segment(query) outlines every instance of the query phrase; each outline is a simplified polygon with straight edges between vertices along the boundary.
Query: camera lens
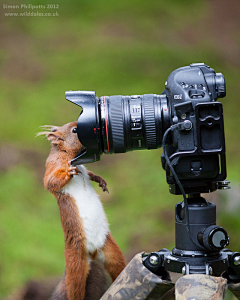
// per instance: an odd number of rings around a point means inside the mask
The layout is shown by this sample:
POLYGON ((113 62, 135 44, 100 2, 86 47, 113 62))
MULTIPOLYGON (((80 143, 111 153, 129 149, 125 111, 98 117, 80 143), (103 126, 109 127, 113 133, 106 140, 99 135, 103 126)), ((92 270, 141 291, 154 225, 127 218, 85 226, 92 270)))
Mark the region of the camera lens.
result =
POLYGON ((100 98, 100 120, 103 151, 106 153, 122 153, 133 150, 144 149, 155 149, 161 146, 162 138, 165 127, 169 126, 169 122, 167 101, 165 95, 145 94, 147 95, 117 96, 104 96, 100 98))
POLYGON ((124 153, 131 150, 150 149, 155 149, 161 147, 162 143, 162 138, 165 131, 170 125, 170 117, 166 94, 158 95, 152 94, 125 96, 108 96, 96 97, 95 92, 79 91, 70 91, 65 93, 66 99, 82 107, 82 111, 78 120, 77 129, 78 136, 80 141, 84 147, 72 163, 76 165, 92 162, 99 160, 102 153, 124 153))

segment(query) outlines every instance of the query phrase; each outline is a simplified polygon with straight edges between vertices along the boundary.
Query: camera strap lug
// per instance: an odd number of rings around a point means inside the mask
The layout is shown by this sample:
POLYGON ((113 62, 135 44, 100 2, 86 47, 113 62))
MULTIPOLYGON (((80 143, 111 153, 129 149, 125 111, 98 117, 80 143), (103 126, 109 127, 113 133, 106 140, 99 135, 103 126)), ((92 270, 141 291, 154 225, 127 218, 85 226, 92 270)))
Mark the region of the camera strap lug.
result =
POLYGON ((221 181, 217 182, 217 189, 224 190, 232 188, 231 187, 230 185, 229 187, 230 181, 228 180, 223 180, 225 181, 221 181))

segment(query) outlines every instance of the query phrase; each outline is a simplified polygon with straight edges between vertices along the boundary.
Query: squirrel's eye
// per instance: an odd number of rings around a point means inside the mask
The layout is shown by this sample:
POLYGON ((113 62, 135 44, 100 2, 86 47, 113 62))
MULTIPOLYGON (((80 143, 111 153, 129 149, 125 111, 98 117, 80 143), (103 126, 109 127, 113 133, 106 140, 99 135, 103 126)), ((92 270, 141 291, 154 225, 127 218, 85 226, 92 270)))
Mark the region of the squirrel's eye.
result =
POLYGON ((76 127, 72 129, 73 134, 74 133, 77 133, 77 128, 76 127))

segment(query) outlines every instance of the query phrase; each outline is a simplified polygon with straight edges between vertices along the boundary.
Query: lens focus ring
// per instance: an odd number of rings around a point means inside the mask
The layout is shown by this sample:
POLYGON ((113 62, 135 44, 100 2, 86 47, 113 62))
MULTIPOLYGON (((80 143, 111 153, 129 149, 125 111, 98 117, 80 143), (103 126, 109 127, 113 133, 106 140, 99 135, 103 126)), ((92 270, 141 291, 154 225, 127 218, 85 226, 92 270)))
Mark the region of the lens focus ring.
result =
POLYGON ((152 94, 148 95, 143 95, 143 110, 144 112, 143 119, 146 135, 147 148, 149 149, 153 149, 157 148, 156 126, 155 116, 154 105, 154 95, 152 94))
POLYGON ((123 118, 122 97, 120 96, 110 96, 109 99, 109 114, 111 125, 112 140, 113 144, 113 149, 112 149, 114 153, 121 153, 126 152, 126 150, 124 144, 124 135, 123 118))

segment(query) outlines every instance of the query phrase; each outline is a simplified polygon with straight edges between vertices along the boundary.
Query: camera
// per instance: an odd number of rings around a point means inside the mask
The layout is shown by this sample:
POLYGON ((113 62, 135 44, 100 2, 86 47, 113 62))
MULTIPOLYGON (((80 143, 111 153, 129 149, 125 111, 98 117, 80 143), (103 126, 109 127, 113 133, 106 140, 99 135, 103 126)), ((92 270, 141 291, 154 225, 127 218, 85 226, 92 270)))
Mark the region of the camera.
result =
MULTIPOLYGON (((166 136, 166 152, 182 185, 187 194, 198 193, 206 193, 225 187, 226 171, 225 144, 222 103, 216 100, 226 96, 226 89, 224 76, 203 63, 194 63, 189 66, 178 68, 171 73, 165 83, 165 88, 161 95, 153 94, 122 96, 103 96, 99 98, 91 91, 65 91, 65 98, 81 107, 82 111, 78 120, 77 127, 78 138, 84 147, 72 162, 73 165, 84 164, 100 160, 101 153, 124 153, 131 150, 154 149, 162 147, 164 135, 170 127, 172 132, 166 136)), ((165 170, 171 194, 181 194, 178 185, 167 164, 165 155, 162 155, 162 165, 165 170)))

